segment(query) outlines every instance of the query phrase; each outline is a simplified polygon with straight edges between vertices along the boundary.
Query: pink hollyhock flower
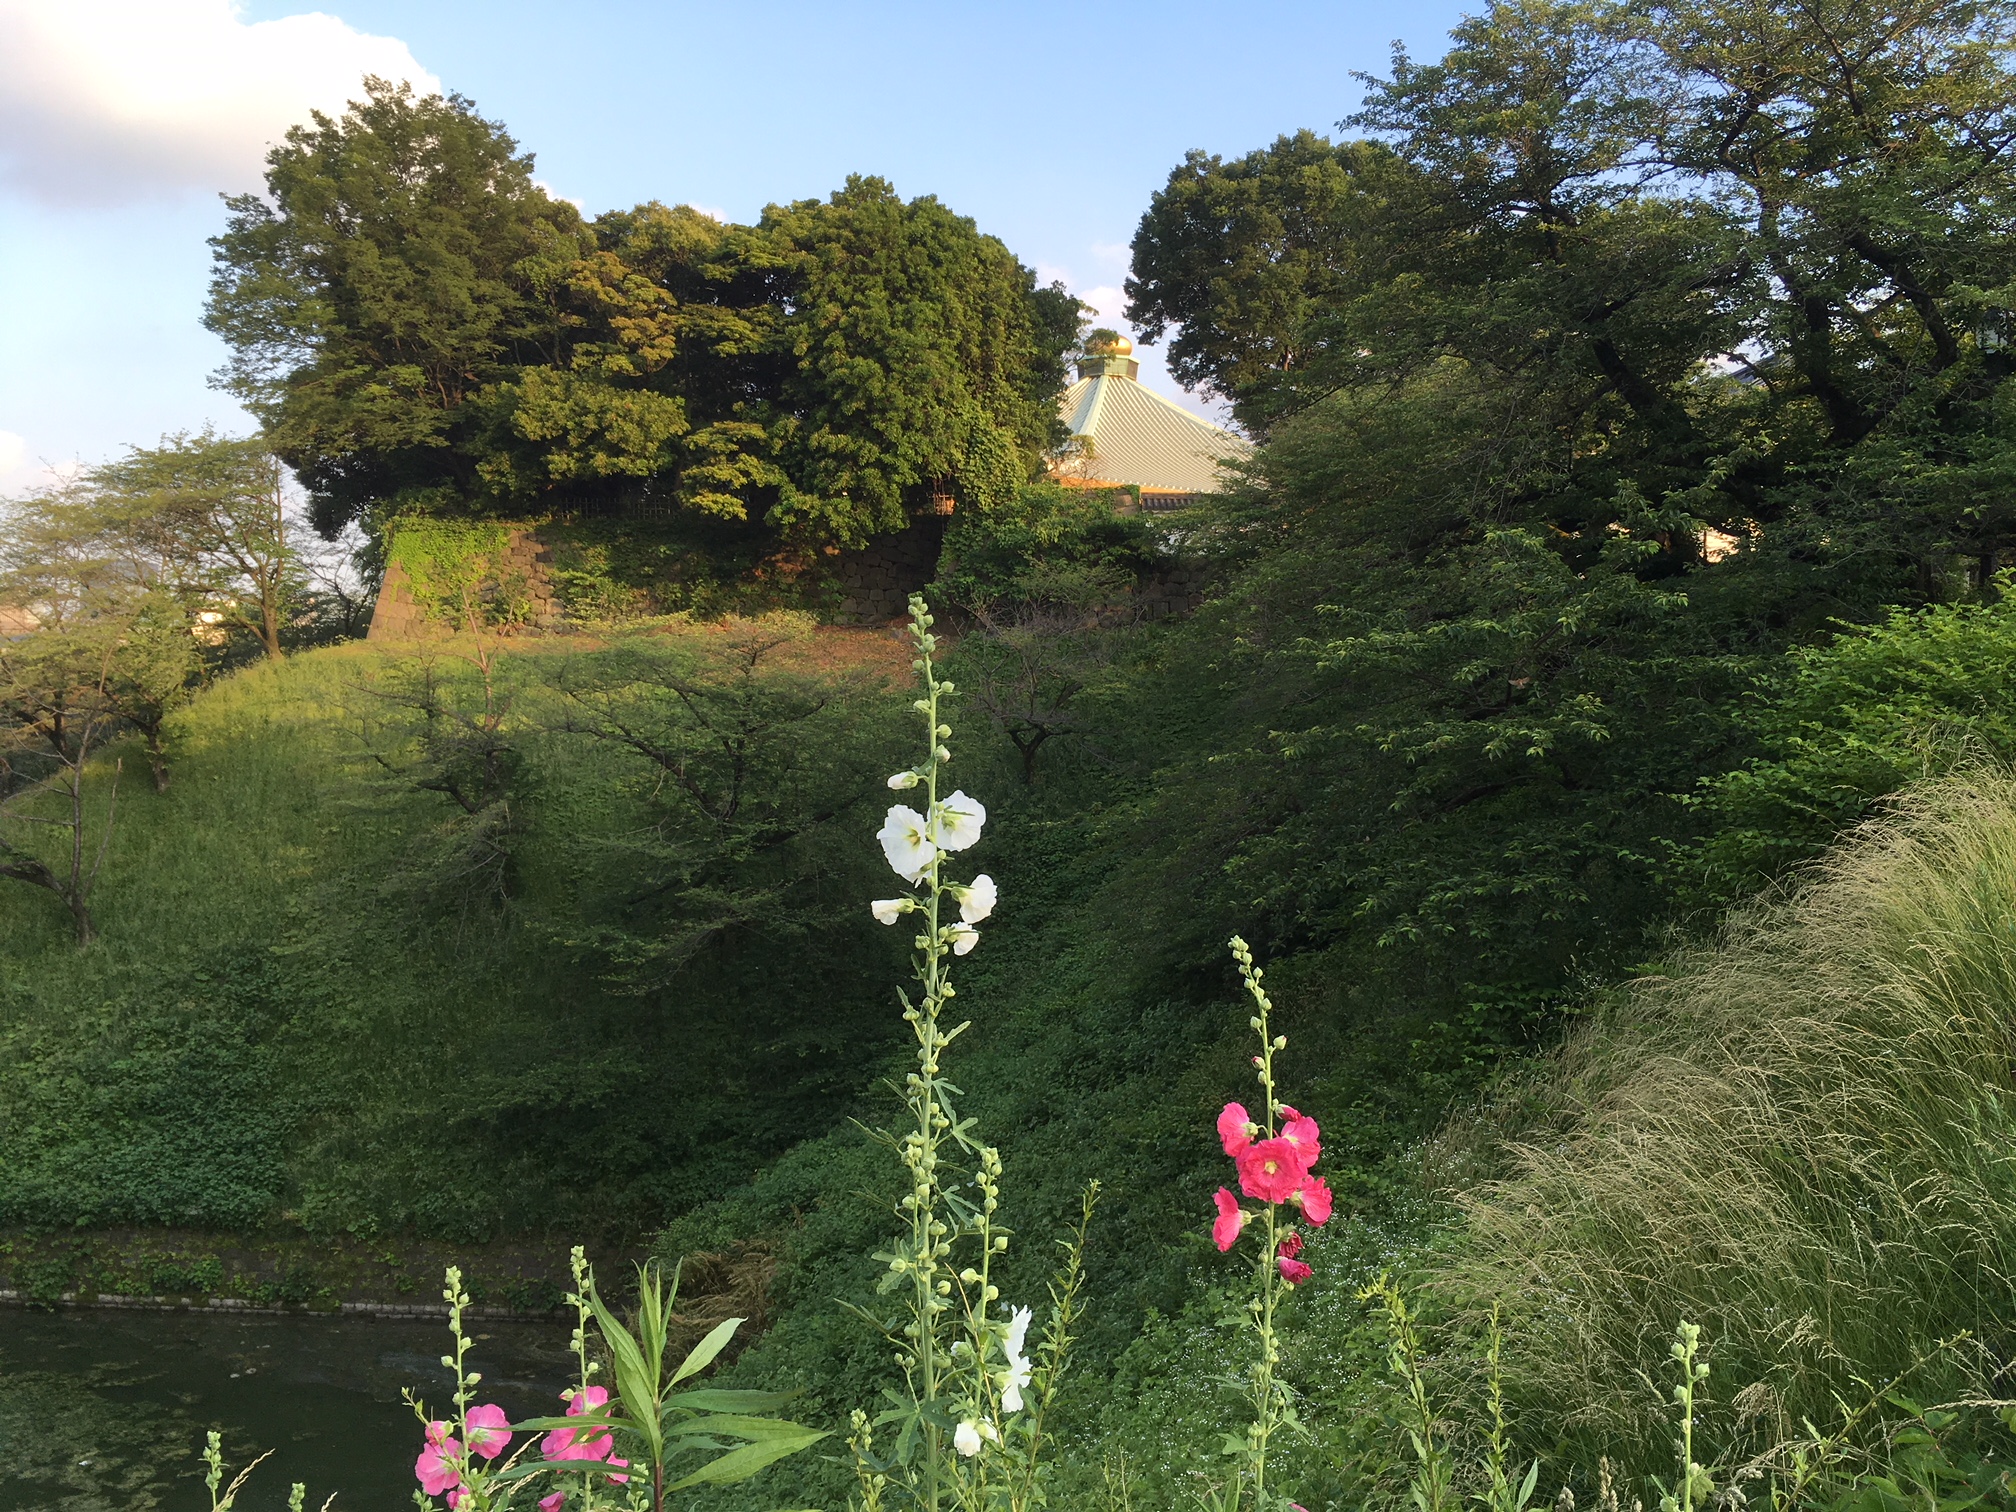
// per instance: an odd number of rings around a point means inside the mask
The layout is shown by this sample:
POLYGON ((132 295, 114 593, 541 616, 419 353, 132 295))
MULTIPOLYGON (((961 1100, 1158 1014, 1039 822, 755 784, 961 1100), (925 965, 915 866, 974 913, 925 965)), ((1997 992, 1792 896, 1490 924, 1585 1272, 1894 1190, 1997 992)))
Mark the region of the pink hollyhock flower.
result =
POLYGON ((449 1425, 438 1420, 428 1424, 425 1432, 426 1444, 415 1463, 415 1474, 424 1493, 432 1497, 459 1487, 461 1479, 458 1464, 461 1454, 461 1446, 451 1435, 449 1425))
MULTIPOLYGON (((550 1431, 541 1442, 542 1455, 549 1460, 599 1460, 607 1458, 613 1446, 613 1439, 606 1429, 580 1430, 563 1428, 550 1431)), ((569 1417, 598 1411, 608 1402, 609 1394, 605 1387, 591 1386, 572 1393, 566 1413, 569 1417)))
POLYGON ((1302 1115, 1292 1107, 1283 1105, 1284 1125, 1281 1136, 1302 1151, 1305 1169, 1313 1167, 1319 1159, 1321 1152, 1319 1127, 1315 1119, 1302 1115))
POLYGON ((456 1512, 468 1495, 466 1488, 458 1486, 448 1492, 447 1505, 451 1512, 456 1512))
POLYGON ((1235 1159, 1252 1144, 1257 1127, 1253 1122, 1247 1109, 1241 1104, 1235 1102, 1226 1104, 1217 1121, 1217 1130, 1226 1155, 1235 1159))
POLYGON ((1287 1235, 1278 1242, 1277 1255, 1292 1259, 1299 1255, 1304 1243, 1302 1235, 1299 1231, 1291 1229, 1287 1235))
POLYGON ((1307 1264, 1292 1258, 1280 1257, 1277 1261, 1281 1276, 1291 1286, 1298 1285, 1313 1276, 1313 1269, 1307 1264))
POLYGON ((559 1512, 565 1501, 565 1491, 557 1491, 539 1500, 537 1504, 540 1512, 559 1512))
POLYGON ((1284 1139, 1276 1137, 1253 1143, 1239 1154, 1237 1162, 1242 1191, 1247 1195, 1265 1201, 1278 1203, 1286 1200, 1309 1180, 1298 1149, 1284 1139))
POLYGON ((511 1436, 508 1426, 508 1418, 502 1408, 492 1404, 483 1404, 469 1410, 466 1420, 467 1441, 470 1451, 488 1460, 493 1460, 508 1447, 511 1436))
POLYGON ((1291 1198, 1300 1208, 1305 1219, 1314 1226, 1321 1226, 1327 1222, 1333 1211, 1333 1196, 1324 1179, 1316 1176, 1306 1176, 1291 1194, 1291 1198))
POLYGON ((1237 1239, 1249 1215, 1242 1209, 1228 1189, 1220 1187, 1214 1197, 1218 1214, 1213 1226, 1213 1239, 1221 1252, 1229 1251, 1237 1239))

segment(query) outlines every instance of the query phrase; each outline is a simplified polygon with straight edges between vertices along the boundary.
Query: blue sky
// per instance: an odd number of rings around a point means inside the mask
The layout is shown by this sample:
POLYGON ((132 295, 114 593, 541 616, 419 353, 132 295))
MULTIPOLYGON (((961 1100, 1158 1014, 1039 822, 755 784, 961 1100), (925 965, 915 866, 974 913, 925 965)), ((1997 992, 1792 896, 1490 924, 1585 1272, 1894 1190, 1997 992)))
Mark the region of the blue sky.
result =
MULTIPOLYGON (((639 0, 336 0, 319 13, 281 0, 0 0, 0 489, 32 483, 44 465, 94 460, 183 427, 246 428, 245 416, 203 382, 223 354, 198 323, 220 190, 255 188, 260 150, 289 121, 348 96, 367 67, 466 94, 538 156, 538 178, 591 213, 656 197, 750 220, 770 201, 826 195, 850 172, 882 174, 906 197, 934 194, 1117 319, 1130 237, 1147 200, 1189 148, 1236 155, 1304 125, 1328 133, 1359 98, 1354 70, 1383 71, 1393 40, 1432 56, 1464 7, 1449 3, 1049 4, 643 3, 639 0)), ((1143 379, 1178 397, 1150 351, 1143 379)))

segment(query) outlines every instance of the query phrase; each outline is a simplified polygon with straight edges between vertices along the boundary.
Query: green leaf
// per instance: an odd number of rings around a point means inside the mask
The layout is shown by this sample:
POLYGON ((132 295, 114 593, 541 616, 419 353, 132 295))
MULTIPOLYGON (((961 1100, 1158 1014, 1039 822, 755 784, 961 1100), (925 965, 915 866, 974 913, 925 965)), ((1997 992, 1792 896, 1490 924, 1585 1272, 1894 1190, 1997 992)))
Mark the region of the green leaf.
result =
POLYGON ((713 1461, 665 1488, 672 1491, 703 1484, 728 1484, 749 1478, 777 1460, 806 1448, 829 1434, 823 1433, 800 1433, 795 1437, 748 1444, 713 1461))
POLYGON ((674 1394, 667 1399, 666 1407, 677 1407, 706 1412, 733 1412, 758 1413, 775 1411, 803 1393, 713 1388, 703 1388, 674 1394))
POLYGON ((739 1327, 747 1319, 738 1317, 726 1320, 715 1328, 693 1348, 672 1378, 674 1385, 706 1368, 727 1344, 739 1327))
POLYGON ((680 1424, 669 1431, 674 1436, 720 1433, 752 1440, 764 1440, 803 1434, 812 1431, 801 1425, 773 1418, 717 1414, 711 1414, 680 1424))

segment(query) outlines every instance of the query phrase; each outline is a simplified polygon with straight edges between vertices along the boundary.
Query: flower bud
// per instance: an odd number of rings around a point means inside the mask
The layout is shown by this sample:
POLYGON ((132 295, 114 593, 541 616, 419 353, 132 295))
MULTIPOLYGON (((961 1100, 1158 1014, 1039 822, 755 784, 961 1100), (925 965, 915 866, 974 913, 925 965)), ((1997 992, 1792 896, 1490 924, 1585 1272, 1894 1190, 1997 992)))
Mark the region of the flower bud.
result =
POLYGON ((887 780, 887 786, 892 790, 905 790, 913 788, 919 785, 920 779, 916 771, 906 771, 890 776, 887 780))

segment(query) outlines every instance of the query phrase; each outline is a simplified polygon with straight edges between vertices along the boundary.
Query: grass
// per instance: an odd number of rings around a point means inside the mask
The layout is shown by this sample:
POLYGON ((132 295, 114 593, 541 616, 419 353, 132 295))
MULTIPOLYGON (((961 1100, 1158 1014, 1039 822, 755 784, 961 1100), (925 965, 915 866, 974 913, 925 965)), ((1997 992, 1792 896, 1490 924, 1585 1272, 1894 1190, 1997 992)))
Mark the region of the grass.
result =
MULTIPOLYGON (((412 875, 453 810, 441 795, 374 779, 355 732, 359 716, 385 712, 363 685, 422 647, 339 646, 247 668, 217 682, 176 722, 170 792, 156 796, 129 760, 96 907, 102 938, 78 952, 52 899, 24 886, 0 886, 0 1223, 43 1225, 161 1223, 235 1229, 277 1223, 364 1234, 402 1230, 464 1240, 553 1230, 631 1236, 737 1185, 799 1135, 841 1119, 880 1052, 883 1008, 878 987, 890 946, 871 922, 812 901, 784 949, 744 931, 663 984, 626 983, 583 928, 623 904, 640 828, 683 842, 677 815, 653 804, 652 772, 614 746, 555 729, 553 675, 599 653, 594 643, 507 642, 502 673, 519 688, 515 734, 529 770, 513 907, 447 906, 416 893, 412 875)), ((850 714, 860 733, 818 757, 879 789, 874 685, 900 675, 900 657, 873 637, 812 636, 782 654, 787 675, 869 677, 850 714)), ((699 664, 723 649, 720 629, 668 627, 651 645, 699 664)), ((443 642, 425 650, 466 693, 473 671, 443 642)))
POLYGON ((1796 891, 1739 914, 1720 943, 1617 995, 1506 1108, 1505 1174, 1463 1194, 1464 1237, 1432 1276, 1440 1297, 1460 1310, 1504 1309, 1508 1379, 1526 1434, 1541 1447, 1590 1465, 1601 1452, 1643 1468, 1668 1461, 1660 1396, 1636 1383, 1657 1379, 1677 1320, 1699 1322, 1713 1346, 1713 1425, 1731 1447, 1755 1449, 1794 1436, 1805 1417, 1825 1427, 1882 1381, 1901 1374, 1914 1395, 1965 1390, 1970 1369, 2008 1356, 2016 1335, 2016 1102, 2016 779, 1979 772, 1917 788, 1815 865, 1796 891), (1937 1341, 1965 1332, 1975 1346, 1923 1363, 1937 1341))

